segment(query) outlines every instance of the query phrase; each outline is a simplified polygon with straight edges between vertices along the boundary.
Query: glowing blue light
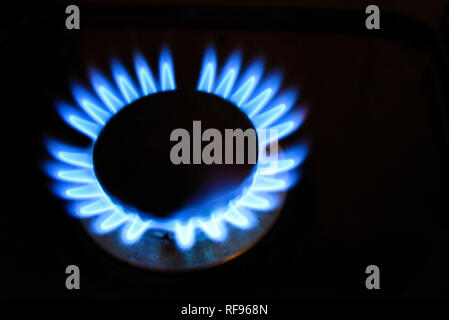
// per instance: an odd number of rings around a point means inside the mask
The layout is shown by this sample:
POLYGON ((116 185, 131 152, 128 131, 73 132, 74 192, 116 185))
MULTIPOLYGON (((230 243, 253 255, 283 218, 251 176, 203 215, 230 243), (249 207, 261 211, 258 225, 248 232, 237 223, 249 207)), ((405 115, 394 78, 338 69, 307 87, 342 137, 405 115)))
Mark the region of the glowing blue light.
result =
MULTIPOLYGON (((275 156, 267 155, 264 156, 259 160, 264 163, 259 166, 259 174, 264 176, 277 175, 284 173, 282 172, 290 171, 301 165, 305 159, 307 155, 308 151, 308 147, 305 145, 299 145, 290 148, 275 156)), ((289 177, 291 176, 291 172, 289 172, 289 177)))
POLYGON ((251 65, 241 78, 240 83, 237 88, 231 96, 230 100, 240 107, 250 96, 253 91, 256 87, 262 75, 264 67, 263 62, 258 60, 251 65))
POLYGON ((113 211, 108 213, 101 216, 95 221, 93 225, 93 229, 99 234, 104 234, 112 231, 119 227, 123 224, 128 221, 131 216, 130 214, 126 214, 119 208, 117 208, 113 211))
POLYGON ((252 226, 252 222, 251 221, 253 218, 252 214, 245 211, 241 209, 237 209, 235 205, 231 204, 227 210, 222 214, 223 219, 235 226, 242 229, 246 229, 252 226))
POLYGON ((253 98, 247 102, 242 106, 242 110, 251 118, 261 110, 265 107, 265 106, 272 98, 276 93, 280 86, 281 82, 281 75, 273 75, 268 77, 267 77, 265 81, 257 88, 253 94, 253 98))
POLYGON ((241 62, 241 55, 239 51, 233 53, 226 63, 222 70, 221 76, 218 81, 218 84, 214 92, 215 94, 220 96, 226 99, 229 95, 237 78, 237 76, 240 70, 241 62))
POLYGON ((151 222, 150 220, 145 221, 141 219, 139 215, 138 214, 134 214, 128 218, 129 223, 124 227, 122 231, 121 236, 122 241, 126 244, 132 244, 138 241, 144 233, 148 228, 151 222))
POLYGON ((107 198, 103 194, 97 198, 99 199, 92 202, 83 203, 79 204, 75 207, 72 207, 72 213, 77 217, 89 217, 97 215, 102 213, 108 211, 115 209, 115 205, 107 198))
POLYGON ((207 48, 203 61, 203 65, 201 71, 197 88, 198 91, 204 91, 210 93, 213 88, 215 78, 216 66, 217 62, 216 61, 216 56, 215 51, 211 48, 207 48))
POLYGON ((273 142, 281 139, 289 135, 297 130, 300 126, 304 120, 305 114, 304 112, 293 112, 283 118, 281 123, 275 124, 270 127, 266 129, 259 130, 257 129, 260 138, 259 144, 261 147, 265 147, 273 142), (262 130, 266 130, 267 134, 261 134, 262 130))
POLYGON ((164 48, 161 53, 160 57, 159 68, 160 75, 161 89, 163 91, 171 90, 175 90, 176 89, 174 72, 173 64, 170 52, 167 48, 164 48))
POLYGON ((175 236, 175 240, 177 241, 179 247, 183 249, 188 249, 192 247, 194 243, 195 240, 194 235, 195 227, 194 229, 194 224, 195 220, 191 219, 186 223, 183 223, 179 221, 176 222, 175 236))
POLYGON ((200 227, 205 233, 209 238, 215 241, 222 241, 226 238, 227 234, 227 232, 220 220, 219 216, 220 215, 216 213, 212 213, 209 219, 197 219, 198 223, 200 227))
POLYGON ((157 90, 154 78, 150 68, 148 64, 141 53, 135 53, 135 69, 137 76, 139 80, 139 83, 145 96, 153 93, 157 92, 157 90))
POLYGON ((78 167, 89 168, 93 168, 92 158, 90 154, 90 150, 80 149, 82 148, 73 147, 55 140, 53 139, 47 139, 46 142, 47 150, 51 155, 62 163, 66 163, 73 166, 78 167))
POLYGON ((64 120, 72 127, 82 133, 93 139, 96 139, 102 127, 96 123, 91 121, 86 117, 79 112, 74 108, 64 103, 60 103, 58 107, 59 113, 64 120))
POLYGON ((127 212, 107 195, 97 180, 93 165, 92 155, 93 145, 102 128, 113 114, 133 101, 141 97, 161 91, 176 90, 175 76, 172 59, 168 49, 162 50, 159 61, 159 84, 155 79, 149 65, 140 53, 135 55, 134 65, 138 87, 119 60, 113 60, 112 69, 115 86, 110 83, 98 70, 90 71, 90 80, 96 96, 79 85, 72 85, 72 92, 78 108, 64 102, 57 103, 58 112, 69 125, 92 139, 92 145, 86 149, 74 147, 64 143, 48 139, 46 143, 48 151, 56 161, 48 161, 44 169, 57 183, 53 189, 60 198, 71 200, 68 211, 77 218, 94 218, 91 231, 97 234, 104 234, 120 228, 120 240, 125 245, 133 245, 149 230, 160 230, 171 233, 180 249, 187 250, 195 244, 198 232, 201 232, 213 241, 219 242, 225 240, 228 234, 227 225, 242 229, 248 229, 257 226, 257 212, 274 210, 279 204, 277 193, 287 190, 295 184, 298 176, 294 170, 304 161, 308 149, 306 145, 299 145, 287 149, 278 154, 264 154, 265 147, 294 132, 302 123, 305 117, 305 111, 291 112, 297 97, 297 90, 291 90, 278 94, 281 81, 281 75, 273 75, 262 78, 263 64, 261 60, 254 61, 239 77, 242 59, 239 52, 233 53, 222 66, 221 72, 217 73, 217 57, 213 48, 208 48, 205 53, 197 86, 197 90, 215 94, 229 100, 239 107, 249 118, 257 130, 259 137, 259 149, 261 153, 251 184, 237 197, 229 202, 226 206, 196 217, 163 219, 154 217, 146 211, 145 216, 154 218, 145 220, 140 212, 127 212))
POLYGON ((72 85, 72 92, 75 99, 79 106, 97 123, 102 126, 107 122, 111 115, 108 111, 102 108, 100 102, 95 99, 87 90, 78 85, 72 85))
POLYGON ((111 112, 115 113, 119 110, 125 105, 123 101, 117 97, 121 96, 109 83, 101 73, 96 70, 90 71, 90 79, 93 87, 95 91, 104 104, 111 112))
POLYGON ((112 70, 113 76, 117 85, 126 101, 129 103, 139 98, 140 96, 136 87, 133 82, 132 78, 131 78, 122 64, 119 61, 115 60, 112 63, 112 70))
MULTIPOLYGON (((242 206, 246 207, 263 211, 271 210, 274 206, 274 205, 270 200, 269 198, 264 196, 265 195, 258 195, 253 192, 249 191, 248 190, 241 198, 237 200, 236 205, 238 206, 242 206)), ((258 190, 253 190, 256 191, 258 190)))
POLYGON ((256 128, 259 129, 265 128, 274 123, 279 119, 290 111, 293 107, 297 99, 297 94, 296 90, 289 90, 273 98, 258 114, 252 115, 252 120, 256 128))
POLYGON ((55 179, 57 179, 69 182, 78 183, 92 183, 96 181, 96 177, 93 173, 93 170, 84 168, 77 169, 73 169, 70 165, 65 167, 59 163, 48 162, 46 166, 46 172, 55 179))

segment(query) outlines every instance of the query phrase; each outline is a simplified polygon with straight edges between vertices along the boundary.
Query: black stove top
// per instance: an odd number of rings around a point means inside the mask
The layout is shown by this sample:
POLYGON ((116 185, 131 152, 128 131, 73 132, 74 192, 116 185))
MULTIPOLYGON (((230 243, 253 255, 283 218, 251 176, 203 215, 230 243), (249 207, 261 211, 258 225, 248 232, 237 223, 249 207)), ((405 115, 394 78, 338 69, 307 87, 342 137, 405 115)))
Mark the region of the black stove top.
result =
MULTIPOLYGON (((364 24, 365 12, 288 8, 255 8, 100 6, 82 5, 82 29, 66 30, 57 6, 36 11, 40 13, 11 11, 10 26, 1 38, 2 69, 6 71, 3 99, 4 169, 7 207, 3 213, 1 238, 3 254, 1 272, 5 277, 0 292, 1 298, 139 298, 190 303, 188 299, 204 301, 252 300, 259 304, 276 299, 339 298, 343 297, 359 299, 447 297, 448 238, 447 169, 448 152, 447 138, 448 76, 443 47, 431 31, 416 21, 400 14, 382 13, 382 29, 367 31, 364 24), (285 139, 286 146, 300 140, 309 146, 308 155, 301 167, 299 182, 288 191, 277 221, 247 252, 227 263, 203 270, 169 274, 139 269, 116 259, 99 247, 79 221, 67 213, 67 203, 50 192, 52 181, 42 169, 48 157, 45 142, 49 136, 86 148, 90 140, 65 125, 53 105, 56 100, 71 99, 70 80, 88 83, 87 69, 92 66, 108 71, 111 56, 117 57, 132 70, 132 54, 137 47, 151 61, 158 61, 159 48, 169 44, 175 65, 177 83, 183 83, 187 89, 195 88, 204 48, 211 43, 215 46, 219 63, 223 63, 237 47, 245 54, 241 65, 249 66, 251 57, 264 56, 266 72, 282 72, 285 94, 298 89, 298 104, 308 112, 298 133, 285 139), (65 268, 73 264, 81 268, 81 290, 67 290, 65 268), (381 290, 367 290, 365 270, 371 264, 381 269, 381 290)), ((211 173, 206 170, 177 172, 165 171, 175 186, 164 185, 153 190, 157 200, 149 204, 132 182, 139 178, 139 169, 128 167, 132 181, 107 181, 108 172, 100 173, 105 187, 118 198, 131 199, 134 206, 159 206, 167 211, 183 201, 187 191, 194 192, 194 176, 211 173), (179 175, 192 179, 180 185, 179 175)), ((147 101, 156 125, 162 129, 171 116, 184 115, 179 121, 190 121, 193 114, 180 110, 192 91, 187 90, 186 96, 175 97, 180 104, 172 114, 163 103, 147 101)), ((119 162, 126 159, 123 153, 116 156, 110 153, 114 144, 104 133, 103 159, 98 151, 97 161, 112 172, 115 162, 107 162, 108 156, 119 162)), ((253 168, 241 168, 237 175, 241 182, 253 168)), ((237 113, 228 117, 252 127, 237 113)), ((157 180, 159 172, 153 169, 144 174, 157 180)), ((216 121, 222 124, 228 121, 214 113, 216 121)), ((135 134, 139 127, 130 127, 129 135, 135 134)), ((119 136, 121 128, 108 134, 119 136)), ((130 148, 126 143, 119 148, 130 148)))

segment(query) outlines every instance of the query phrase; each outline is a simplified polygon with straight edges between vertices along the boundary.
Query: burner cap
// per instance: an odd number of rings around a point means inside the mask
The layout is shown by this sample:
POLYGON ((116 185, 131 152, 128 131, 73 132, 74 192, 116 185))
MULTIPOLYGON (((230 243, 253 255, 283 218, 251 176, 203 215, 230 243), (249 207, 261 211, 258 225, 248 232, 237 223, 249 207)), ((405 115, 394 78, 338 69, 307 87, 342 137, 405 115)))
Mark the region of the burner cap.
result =
MULTIPOLYGON (((224 206, 247 186, 250 181, 255 164, 248 164, 248 142, 245 138, 245 164, 224 164, 225 148, 225 129, 254 129, 249 119, 234 104, 215 95, 197 91, 187 91, 177 90, 157 93, 138 99, 122 110, 109 120, 96 140, 93 153, 94 167, 98 180, 106 192, 119 204, 131 211, 136 211, 143 215, 148 214, 154 217, 190 217, 208 213, 214 207, 224 206), (194 121, 201 121, 201 135, 207 128, 214 128, 220 131, 222 138, 222 150, 223 164, 193 164, 193 155, 192 144, 198 141, 193 131, 194 121), (170 157, 171 148, 179 142, 170 140, 171 132, 179 127, 188 131, 190 136, 190 164, 173 164, 170 157)), ((201 141, 202 149, 210 141, 201 141)), ((234 140, 234 162, 236 153, 234 140)))

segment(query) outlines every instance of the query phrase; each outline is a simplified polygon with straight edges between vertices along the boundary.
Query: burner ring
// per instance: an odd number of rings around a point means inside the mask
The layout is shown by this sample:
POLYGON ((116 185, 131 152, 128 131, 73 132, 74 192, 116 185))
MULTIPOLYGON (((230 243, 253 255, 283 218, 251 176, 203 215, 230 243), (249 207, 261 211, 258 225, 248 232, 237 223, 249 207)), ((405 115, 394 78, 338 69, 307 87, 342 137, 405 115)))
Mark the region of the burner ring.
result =
POLYGON ((136 86, 121 62, 113 61, 112 68, 116 88, 98 71, 92 72, 90 77, 96 96, 79 85, 71 86, 77 104, 84 114, 66 102, 58 103, 58 110, 62 118, 72 127, 92 139, 92 146, 85 150, 52 140, 47 140, 47 148, 56 161, 46 165, 46 171, 59 184, 53 189, 59 197, 72 201, 68 209, 74 216, 84 219, 83 224, 89 234, 98 244, 115 257, 146 269, 166 271, 187 270, 211 266, 227 261, 245 251, 256 243, 271 227, 279 214, 287 190, 296 183, 295 168, 301 164, 307 153, 307 145, 297 145, 286 149, 281 153, 266 153, 269 146, 296 131, 306 116, 302 110, 297 112, 291 111, 297 95, 295 90, 286 91, 281 94, 277 93, 282 78, 278 75, 268 76, 262 79, 263 65, 260 60, 255 62, 239 75, 241 60, 239 53, 233 54, 224 65, 220 75, 216 77, 216 56, 213 49, 206 50, 197 90, 224 98, 244 112, 256 129, 259 153, 257 162, 248 187, 241 190, 241 194, 228 202, 226 207, 213 209, 205 215, 191 216, 187 219, 178 217, 149 219, 138 212, 129 211, 113 200, 102 188, 94 170, 93 153, 95 142, 107 122, 120 110, 142 97, 162 91, 177 91, 172 60, 168 50, 164 49, 161 53, 159 65, 160 80, 156 82, 148 65, 142 55, 135 56, 136 73, 140 87, 136 86))

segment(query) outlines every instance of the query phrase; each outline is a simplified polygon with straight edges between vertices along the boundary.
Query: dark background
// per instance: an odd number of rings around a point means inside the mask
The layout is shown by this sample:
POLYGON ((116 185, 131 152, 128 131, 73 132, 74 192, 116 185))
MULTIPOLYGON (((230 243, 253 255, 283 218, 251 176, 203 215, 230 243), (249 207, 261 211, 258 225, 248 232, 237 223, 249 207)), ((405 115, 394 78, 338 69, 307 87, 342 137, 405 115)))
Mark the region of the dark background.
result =
POLYGON ((445 43, 436 31, 435 25, 446 33, 447 19, 431 25, 400 12, 381 12, 381 31, 366 31, 364 8, 251 7, 154 7, 137 4, 92 5, 82 2, 80 31, 65 30, 64 5, 11 7, 2 21, 1 48, 2 78, 2 113, 4 206, 1 222, 1 265, 0 298, 144 298, 189 301, 246 298, 258 303, 278 298, 447 298, 449 259, 447 112, 448 102, 448 75, 445 43), (74 144, 85 145, 89 142, 62 122, 53 107, 54 98, 70 98, 69 81, 75 79, 87 84, 86 70, 93 64, 105 72, 109 71, 109 57, 114 53, 130 68, 133 49, 140 48, 150 63, 156 62, 161 44, 170 44, 178 85, 195 86, 205 44, 214 42, 220 63, 236 47, 242 47, 245 59, 261 54, 266 58, 268 70, 284 69, 284 85, 301 85, 300 105, 307 108, 309 115, 297 138, 309 141, 312 149, 302 169, 302 180, 289 194, 280 219, 268 236, 243 256, 216 268, 186 274, 168 275, 144 272, 117 261, 101 250, 88 238, 79 222, 65 214, 64 202, 49 192, 49 180, 40 168, 47 157, 43 143, 44 136, 54 136, 74 144), (76 263, 81 269, 81 291, 68 291, 65 287, 65 266, 76 263), (365 267, 371 264, 379 265, 381 272, 381 291, 370 291, 365 288, 365 267))

